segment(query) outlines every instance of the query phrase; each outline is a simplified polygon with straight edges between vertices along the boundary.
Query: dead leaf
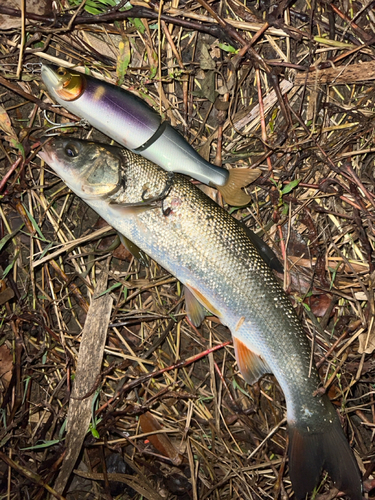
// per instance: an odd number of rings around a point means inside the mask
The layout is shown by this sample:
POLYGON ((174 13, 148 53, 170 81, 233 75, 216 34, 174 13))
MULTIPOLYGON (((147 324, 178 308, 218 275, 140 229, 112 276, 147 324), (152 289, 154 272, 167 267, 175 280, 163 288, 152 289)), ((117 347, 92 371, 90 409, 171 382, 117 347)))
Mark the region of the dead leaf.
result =
POLYGON ((7 139, 10 143, 14 147, 19 150, 19 151, 25 159, 25 153, 24 149, 15 132, 12 126, 8 115, 4 107, 0 103, 0 129, 4 132, 8 139, 7 139))
POLYGON ((0 129, 8 136, 12 139, 18 140, 17 136, 11 124, 11 122, 7 113, 4 107, 0 104, 0 129))
MULTIPOLYGON (((26 9, 28 13, 32 13, 42 15, 49 13, 51 13, 51 8, 52 0, 27 0, 26 9)), ((5 30, 17 28, 20 28, 21 24, 21 18, 13 16, 9 16, 4 14, 0 14, 0 22, 1 30, 5 30)), ((6 7, 15 9, 20 11, 21 0, 6 0, 6 7)))
POLYGON ((214 70, 216 67, 215 61, 212 58, 209 53, 208 48, 206 44, 202 44, 201 48, 200 61, 200 65, 201 69, 206 70, 214 70))
POLYGON ((218 94, 215 90, 215 75, 214 71, 206 71, 204 80, 200 80, 201 87, 202 88, 198 90, 191 93, 196 96, 205 98, 209 100, 210 102, 214 103, 218 94))
POLYGON ((375 331, 373 328, 372 331, 365 332, 359 335, 358 340, 359 340, 359 344, 358 353, 361 354, 365 353, 368 354, 372 354, 375 349, 375 331))
POLYGON ((331 303, 332 299, 329 295, 323 294, 313 295, 311 297, 307 297, 304 302, 309 306, 311 310, 315 317, 323 317, 325 314, 331 303))
POLYGON ((3 384, 6 389, 8 387, 12 376, 13 360, 13 355, 5 343, 0 348, 0 377, 3 384))
MULTIPOLYGON (((167 435, 162 433, 157 434, 152 434, 147 438, 157 450, 165 457, 169 457, 174 465, 180 465, 182 461, 182 457, 167 435)), ((143 433, 149 433, 157 431, 162 430, 162 426, 160 425, 158 421, 150 412, 147 412, 139 417, 140 425, 143 433)))
POLYGON ((4 304, 13 298, 14 298, 14 291, 10 288, 9 287, 4 290, 0 292, 0 305, 2 305, 4 304))

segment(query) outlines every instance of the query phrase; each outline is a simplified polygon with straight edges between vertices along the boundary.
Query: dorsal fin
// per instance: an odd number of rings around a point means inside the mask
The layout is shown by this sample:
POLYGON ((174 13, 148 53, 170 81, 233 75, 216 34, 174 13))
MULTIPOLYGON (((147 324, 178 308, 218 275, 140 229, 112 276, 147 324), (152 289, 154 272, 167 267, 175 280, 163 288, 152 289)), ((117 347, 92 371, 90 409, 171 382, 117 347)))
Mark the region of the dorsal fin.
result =
POLYGON ((244 342, 233 336, 233 340, 235 351, 236 358, 239 369, 244 378, 247 383, 251 385, 258 381, 264 374, 268 373, 272 373, 272 371, 264 359, 260 356, 251 350, 244 342))

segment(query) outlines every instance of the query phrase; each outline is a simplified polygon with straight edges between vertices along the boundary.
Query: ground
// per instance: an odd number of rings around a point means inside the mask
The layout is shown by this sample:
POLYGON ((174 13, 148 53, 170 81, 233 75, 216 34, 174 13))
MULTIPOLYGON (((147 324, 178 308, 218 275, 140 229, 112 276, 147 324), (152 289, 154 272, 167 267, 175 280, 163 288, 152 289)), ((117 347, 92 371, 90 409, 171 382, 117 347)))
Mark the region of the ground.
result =
MULTIPOLYGON (((115 233, 61 182, 37 156, 47 132, 107 142, 111 140, 88 126, 75 126, 79 120, 54 104, 41 83, 40 62, 72 63, 82 70, 128 89, 144 99, 176 127, 201 155, 218 165, 260 168, 262 175, 246 189, 252 200, 245 208, 223 206, 261 236, 283 262, 284 274, 277 273, 294 305, 312 345, 314 361, 319 367, 322 384, 336 407, 364 478, 364 495, 373 499, 374 360, 375 336, 373 279, 374 215, 375 17, 371 2, 290 2, 193 1, 109 3, 91 0, 78 4, 25 1, 23 13, 16 2, 0 6, 0 201, 0 329, 0 395, 1 411, 0 444, 1 498, 55 498, 240 499, 293 498, 288 469, 284 397, 273 375, 267 375, 255 386, 247 386, 238 370, 229 331, 214 317, 208 317, 200 328, 193 327, 186 317, 181 285, 154 261, 145 268, 119 245, 115 233)), ((315 499, 336 498, 338 493, 324 474, 315 499)), ((222 198, 210 187, 207 192, 222 204, 222 198)))

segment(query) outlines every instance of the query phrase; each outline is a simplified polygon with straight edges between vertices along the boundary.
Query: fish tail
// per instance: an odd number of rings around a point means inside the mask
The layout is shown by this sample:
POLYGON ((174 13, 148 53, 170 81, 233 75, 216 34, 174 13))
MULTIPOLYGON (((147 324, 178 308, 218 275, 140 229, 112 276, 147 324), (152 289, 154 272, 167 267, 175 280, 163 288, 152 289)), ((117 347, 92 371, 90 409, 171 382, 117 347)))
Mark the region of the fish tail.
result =
POLYGON ((252 198, 240 189, 255 181, 261 173, 260 169, 237 168, 229 169, 229 176, 225 185, 215 185, 222 195, 224 199, 229 205, 236 206, 242 206, 248 204, 252 198))
POLYGON ((307 494, 311 492, 318 483, 322 469, 326 470, 337 488, 347 494, 353 500, 362 500, 361 478, 357 463, 344 434, 338 419, 334 418, 333 423, 323 430, 314 431, 303 426, 299 426, 294 422, 289 425, 289 472, 297 500, 306 498, 307 494))

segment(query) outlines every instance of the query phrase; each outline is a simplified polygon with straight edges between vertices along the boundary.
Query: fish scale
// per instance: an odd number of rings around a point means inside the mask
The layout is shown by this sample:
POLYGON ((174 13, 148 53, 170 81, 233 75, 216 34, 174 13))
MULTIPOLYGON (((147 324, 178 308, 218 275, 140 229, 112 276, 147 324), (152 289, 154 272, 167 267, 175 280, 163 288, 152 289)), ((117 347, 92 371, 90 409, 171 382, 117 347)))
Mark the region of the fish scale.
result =
POLYGON ((161 168, 127 150, 118 150, 87 142, 53 138, 41 155, 69 186, 118 231, 128 238, 189 288, 197 299, 229 328, 233 337, 237 361, 246 381, 253 384, 262 374, 273 372, 285 394, 290 445, 289 450, 290 475, 297 498, 304 498, 316 485, 323 466, 330 474, 334 482, 354 500, 361 499, 361 482, 356 462, 343 433, 335 410, 326 395, 315 393, 320 385, 320 379, 311 358, 310 346, 290 301, 272 272, 263 260, 245 232, 231 216, 181 175, 174 174, 172 186, 160 207, 147 207, 147 198, 152 198, 164 191, 168 176, 161 168), (66 152, 71 151, 73 142, 76 155, 69 159, 66 152), (138 207, 142 196, 146 199, 143 207, 138 207))

